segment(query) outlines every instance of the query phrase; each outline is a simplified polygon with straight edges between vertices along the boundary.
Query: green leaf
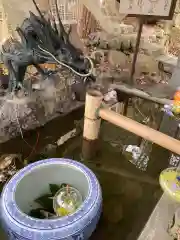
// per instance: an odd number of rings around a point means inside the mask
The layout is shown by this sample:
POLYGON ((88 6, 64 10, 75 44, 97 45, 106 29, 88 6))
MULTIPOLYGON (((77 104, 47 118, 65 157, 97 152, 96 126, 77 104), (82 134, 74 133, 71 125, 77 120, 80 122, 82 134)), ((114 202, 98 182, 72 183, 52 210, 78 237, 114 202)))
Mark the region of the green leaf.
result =
POLYGON ((41 205, 41 207, 48 211, 52 213, 54 213, 53 206, 53 201, 52 196, 53 198, 52 194, 45 194, 39 197, 40 198, 35 199, 35 202, 41 205))
POLYGON ((43 219, 46 218, 42 215, 44 214, 41 214, 41 210, 44 210, 41 208, 36 208, 38 209, 33 209, 29 212, 29 216, 33 217, 34 218, 43 219))
POLYGON ((49 184, 49 187, 51 192, 53 196, 58 192, 61 187, 60 185, 54 184, 49 184))

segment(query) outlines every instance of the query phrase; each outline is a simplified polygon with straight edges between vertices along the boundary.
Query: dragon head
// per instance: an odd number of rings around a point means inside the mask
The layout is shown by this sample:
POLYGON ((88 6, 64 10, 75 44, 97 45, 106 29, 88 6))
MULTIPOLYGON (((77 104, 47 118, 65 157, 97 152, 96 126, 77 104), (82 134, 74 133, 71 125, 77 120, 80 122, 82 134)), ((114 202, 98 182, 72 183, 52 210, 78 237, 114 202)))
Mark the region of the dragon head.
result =
MULTIPOLYGON (((24 20, 24 21, 20 28, 16 28, 21 38, 21 41, 25 47, 29 49, 34 51, 34 52, 37 57, 37 61, 40 61, 39 57, 44 61, 51 62, 62 63, 70 67, 80 74, 84 76, 89 72, 92 66, 92 62, 88 59, 84 57, 83 52, 75 47, 70 41, 69 37, 70 35, 71 29, 67 32, 66 32, 62 23, 57 9, 58 25, 53 18, 47 20, 43 15, 37 6, 34 0, 33 1, 39 13, 39 16, 36 16, 34 13, 30 12, 30 17, 24 20)), ((56 6, 57 8, 57 1, 56 6)))

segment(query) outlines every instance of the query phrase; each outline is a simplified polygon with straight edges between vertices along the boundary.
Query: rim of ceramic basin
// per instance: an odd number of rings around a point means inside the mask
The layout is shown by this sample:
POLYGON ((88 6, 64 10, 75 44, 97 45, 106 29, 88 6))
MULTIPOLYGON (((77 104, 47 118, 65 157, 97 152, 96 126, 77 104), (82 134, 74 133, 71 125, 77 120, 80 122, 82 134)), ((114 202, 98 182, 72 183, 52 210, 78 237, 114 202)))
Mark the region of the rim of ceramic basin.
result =
POLYGON ((15 174, 5 187, 2 193, 2 197, 3 201, 2 203, 4 206, 4 211, 7 211, 7 213, 13 220, 15 222, 30 228, 35 229, 40 229, 44 230, 60 228, 64 227, 73 223, 84 217, 94 206, 94 204, 99 196, 100 192, 100 186, 94 173, 84 165, 80 163, 69 159, 56 158, 52 159, 47 159, 43 160, 30 164, 24 168, 20 170, 17 174, 15 174), (66 165, 71 166, 75 168, 83 173, 87 179, 89 187, 88 193, 83 203, 76 212, 70 215, 61 218, 53 219, 37 219, 30 216, 22 212, 16 204, 15 199, 15 193, 17 185, 21 181, 23 177, 30 173, 32 169, 36 169, 42 166, 45 166, 51 164, 58 164, 62 165, 66 165))

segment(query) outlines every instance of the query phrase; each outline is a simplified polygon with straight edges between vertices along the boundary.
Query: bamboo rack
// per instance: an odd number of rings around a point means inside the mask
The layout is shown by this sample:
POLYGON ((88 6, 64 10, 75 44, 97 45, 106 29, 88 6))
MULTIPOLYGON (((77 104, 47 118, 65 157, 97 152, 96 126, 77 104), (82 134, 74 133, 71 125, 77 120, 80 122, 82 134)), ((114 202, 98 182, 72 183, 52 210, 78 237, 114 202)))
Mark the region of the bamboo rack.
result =
POLYGON ((86 143, 87 144, 83 144, 82 150, 83 158, 88 159, 95 155, 95 151, 97 151, 97 142, 99 134, 100 129, 101 119, 105 120, 117 126, 135 134, 162 147, 163 147, 179 155, 180 155, 180 141, 167 135, 160 132, 149 127, 139 123, 129 118, 115 112, 106 108, 102 107, 102 94, 96 90, 92 90, 87 93, 86 97, 85 116, 84 127, 84 131, 83 136, 86 143))
POLYGON ((165 134, 151 128, 145 125, 139 123, 129 118, 119 114, 111 110, 107 109, 100 109, 99 112, 99 116, 103 119, 115 125, 135 134, 149 141, 156 143, 156 144, 169 150, 180 155, 180 141, 165 134))
POLYGON ((172 102, 173 101, 165 98, 161 98, 153 97, 148 94, 145 92, 135 88, 131 88, 124 84, 111 84, 111 88, 121 92, 123 92, 129 95, 134 97, 138 97, 155 103, 163 105, 167 104, 171 104, 172 102))
POLYGON ((95 90, 91 90, 87 92, 86 97, 86 103, 89 103, 85 105, 84 125, 83 143, 82 154, 86 159, 90 159, 91 158, 96 154, 97 148, 97 142, 99 135, 100 127, 101 123, 101 119, 97 116, 97 110, 100 106, 102 102, 103 98, 103 96, 100 91, 95 90))

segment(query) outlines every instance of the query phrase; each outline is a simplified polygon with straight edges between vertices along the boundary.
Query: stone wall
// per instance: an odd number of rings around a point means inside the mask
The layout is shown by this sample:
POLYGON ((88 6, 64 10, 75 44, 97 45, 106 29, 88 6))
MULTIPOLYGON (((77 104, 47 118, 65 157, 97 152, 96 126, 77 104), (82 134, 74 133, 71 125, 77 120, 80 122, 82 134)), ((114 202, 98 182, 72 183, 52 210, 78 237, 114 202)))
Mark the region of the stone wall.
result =
POLYGON ((0 98, 0 117, 1 121, 0 130, 0 143, 4 142, 12 138, 17 136, 23 132, 43 125, 60 114, 64 114, 71 111, 78 106, 82 105, 82 103, 75 100, 75 94, 72 89, 72 85, 75 81, 79 82, 80 80, 78 77, 66 70, 61 69, 61 74, 52 75, 48 78, 39 82, 33 82, 33 88, 37 90, 30 92, 24 97, 23 92, 19 92, 17 96, 12 96, 12 94, 8 94, 0 98))

